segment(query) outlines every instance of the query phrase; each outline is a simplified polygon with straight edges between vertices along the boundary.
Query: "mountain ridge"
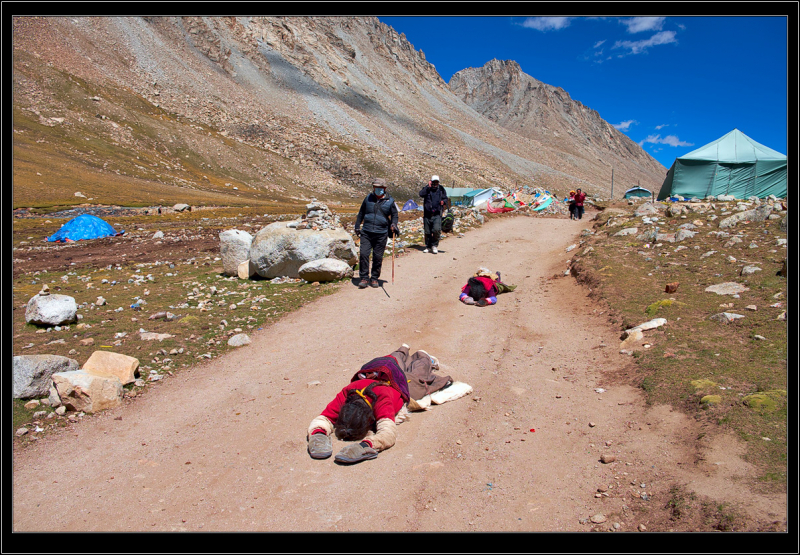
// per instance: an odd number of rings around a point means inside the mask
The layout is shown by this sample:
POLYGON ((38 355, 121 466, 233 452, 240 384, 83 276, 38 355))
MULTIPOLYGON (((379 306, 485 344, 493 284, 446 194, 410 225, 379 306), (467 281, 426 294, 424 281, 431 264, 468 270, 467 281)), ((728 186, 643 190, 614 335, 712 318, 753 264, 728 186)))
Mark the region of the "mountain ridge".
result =
MULTIPOLYGON (((404 35, 373 17, 21 17, 13 18, 14 206, 74 204, 79 201, 136 205, 184 201, 192 203, 229 204, 300 202, 315 197, 351 205, 362 197, 374 174, 388 179, 396 198, 414 195, 433 173, 441 176, 447 186, 514 188, 524 184, 547 187, 560 193, 576 186, 600 196, 608 196, 610 182, 600 166, 579 157, 580 150, 541 135, 523 136, 480 114, 455 94, 420 50, 415 49, 404 35)), ((633 172, 626 180, 633 185, 643 178, 633 172)), ((616 177, 625 181, 624 169, 616 177)))

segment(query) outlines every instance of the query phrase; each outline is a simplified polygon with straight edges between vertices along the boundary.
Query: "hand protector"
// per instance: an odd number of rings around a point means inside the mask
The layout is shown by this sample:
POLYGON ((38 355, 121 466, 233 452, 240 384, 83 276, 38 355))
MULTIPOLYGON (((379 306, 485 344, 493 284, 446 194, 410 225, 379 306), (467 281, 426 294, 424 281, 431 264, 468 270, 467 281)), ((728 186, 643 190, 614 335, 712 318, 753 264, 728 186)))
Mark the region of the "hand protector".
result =
POLYGON ((339 463, 350 464, 356 463, 364 460, 373 459, 378 456, 378 452, 371 447, 361 445, 361 443, 353 443, 343 448, 335 457, 334 460, 339 463))

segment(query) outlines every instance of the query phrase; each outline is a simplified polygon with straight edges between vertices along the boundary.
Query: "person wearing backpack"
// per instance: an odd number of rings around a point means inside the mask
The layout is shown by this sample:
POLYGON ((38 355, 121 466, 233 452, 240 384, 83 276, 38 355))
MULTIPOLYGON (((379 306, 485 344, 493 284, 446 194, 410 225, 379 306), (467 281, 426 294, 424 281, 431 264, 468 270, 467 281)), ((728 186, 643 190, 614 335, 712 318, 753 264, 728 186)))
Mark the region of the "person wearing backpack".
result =
POLYGON ((383 178, 375 178, 372 183, 373 191, 363 200, 354 225, 354 232, 360 239, 359 274, 360 279, 358 287, 364 290, 368 285, 375 288, 379 287, 378 277, 380 277, 384 252, 390 233, 393 238, 398 237, 400 233, 398 225, 398 212, 394 199, 386 193, 386 184, 383 178), (372 255, 372 261, 371 270, 369 264, 370 254, 372 255))
POLYGON ((419 196, 423 198, 423 224, 426 247, 423 252, 431 252, 437 255, 442 223, 442 213, 448 205, 448 200, 446 191, 440 184, 439 175, 433 175, 428 185, 420 191, 419 196))

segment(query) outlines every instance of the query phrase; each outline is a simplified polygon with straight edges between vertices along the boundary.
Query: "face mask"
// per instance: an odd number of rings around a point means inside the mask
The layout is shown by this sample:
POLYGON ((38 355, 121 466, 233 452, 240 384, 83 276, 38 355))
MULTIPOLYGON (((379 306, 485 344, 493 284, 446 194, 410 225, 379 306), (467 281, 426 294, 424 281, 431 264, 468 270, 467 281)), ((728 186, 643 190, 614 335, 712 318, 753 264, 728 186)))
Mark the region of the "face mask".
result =
POLYGON ((432 182, 431 185, 432 188, 434 189, 438 188, 439 184, 438 182, 432 182))
POLYGON ((379 197, 383 196, 385 192, 385 189, 383 188, 375 188, 374 191, 375 195, 379 197))

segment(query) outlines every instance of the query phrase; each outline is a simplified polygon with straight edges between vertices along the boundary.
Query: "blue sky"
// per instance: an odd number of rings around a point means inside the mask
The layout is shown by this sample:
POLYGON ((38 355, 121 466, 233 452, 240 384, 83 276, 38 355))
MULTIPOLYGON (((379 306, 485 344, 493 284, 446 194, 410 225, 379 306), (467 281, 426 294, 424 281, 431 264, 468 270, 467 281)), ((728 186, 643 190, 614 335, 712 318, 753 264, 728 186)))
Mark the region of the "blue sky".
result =
POLYGON ((421 50, 446 82, 458 71, 470 67, 480 67, 493 58, 517 61, 525 73, 547 84, 564 88, 574 99, 597 111, 602 118, 623 132, 668 169, 676 158, 714 141, 735 128, 768 147, 787 155, 787 19, 783 17, 384 17, 378 17, 421 50))

